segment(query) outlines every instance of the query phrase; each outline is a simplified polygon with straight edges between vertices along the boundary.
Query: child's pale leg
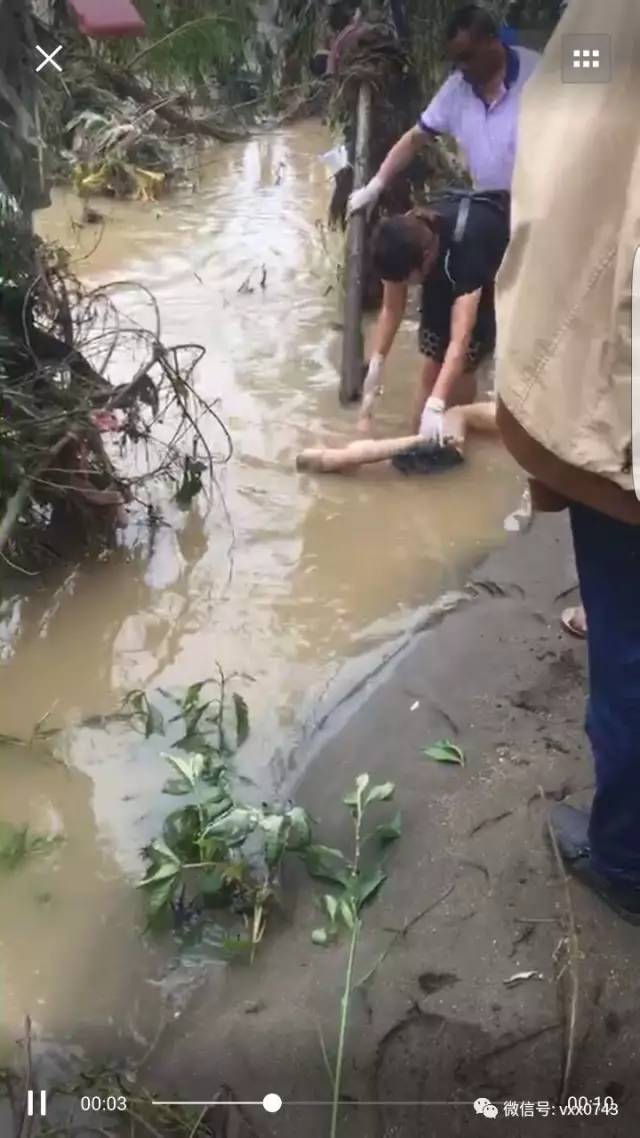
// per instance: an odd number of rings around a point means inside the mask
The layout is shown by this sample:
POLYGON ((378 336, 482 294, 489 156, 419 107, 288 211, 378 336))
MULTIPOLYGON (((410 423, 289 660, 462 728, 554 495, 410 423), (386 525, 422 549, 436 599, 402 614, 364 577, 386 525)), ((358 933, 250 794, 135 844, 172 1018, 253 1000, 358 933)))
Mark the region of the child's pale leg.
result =
MULTIPOLYGON (((363 465, 387 460, 422 441, 419 435, 383 439, 367 439, 357 440, 342 448, 321 448, 305 450, 298 455, 296 464, 298 471, 331 472, 346 471, 363 465)), ((478 433, 496 434, 495 417, 495 405, 491 403, 480 403, 467 406, 451 407, 444 415, 444 436, 462 452, 469 429, 478 433)))
POLYGON ((445 416, 445 423, 447 420, 447 416, 459 410, 463 411, 466 430, 475 433, 487 434, 495 436, 499 434, 496 419, 496 405, 492 400, 483 402, 472 403, 461 408, 453 408, 445 416))
POLYGON ((367 439, 357 440, 342 448, 307 449, 297 456, 296 466, 299 471, 330 472, 344 471, 356 468, 364 464, 380 462, 391 458, 420 440, 419 436, 410 436, 402 438, 382 439, 367 439))

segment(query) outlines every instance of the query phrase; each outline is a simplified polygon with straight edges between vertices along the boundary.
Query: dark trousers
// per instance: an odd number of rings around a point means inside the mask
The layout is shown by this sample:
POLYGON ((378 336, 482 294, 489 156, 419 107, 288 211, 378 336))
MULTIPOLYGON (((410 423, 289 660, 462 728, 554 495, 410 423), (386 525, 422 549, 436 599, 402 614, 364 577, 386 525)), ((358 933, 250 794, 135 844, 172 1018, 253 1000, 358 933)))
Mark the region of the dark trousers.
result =
POLYGON ((640 526, 627 525, 577 503, 570 510, 576 560, 583 604, 587 615, 590 682, 587 728, 595 759, 596 787, 590 822, 591 861, 602 873, 640 885, 640 526))

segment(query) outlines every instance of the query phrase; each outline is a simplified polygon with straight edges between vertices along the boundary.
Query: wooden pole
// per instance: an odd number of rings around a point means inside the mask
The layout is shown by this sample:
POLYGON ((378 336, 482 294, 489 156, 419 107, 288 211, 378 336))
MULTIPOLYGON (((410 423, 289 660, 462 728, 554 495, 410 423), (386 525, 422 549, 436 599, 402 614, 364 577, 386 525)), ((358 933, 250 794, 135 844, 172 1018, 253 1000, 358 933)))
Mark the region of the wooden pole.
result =
MULTIPOLYGON (((359 211, 351 216, 348 224, 345 248, 345 289, 341 378, 339 396, 341 404, 345 405, 357 401, 361 393, 363 380, 363 342, 361 326, 364 264, 367 218, 365 211, 359 211)), ((369 153, 371 118, 371 86, 363 81, 359 88, 357 108, 357 121, 354 168, 354 190, 360 188, 366 183, 369 173, 369 153)))

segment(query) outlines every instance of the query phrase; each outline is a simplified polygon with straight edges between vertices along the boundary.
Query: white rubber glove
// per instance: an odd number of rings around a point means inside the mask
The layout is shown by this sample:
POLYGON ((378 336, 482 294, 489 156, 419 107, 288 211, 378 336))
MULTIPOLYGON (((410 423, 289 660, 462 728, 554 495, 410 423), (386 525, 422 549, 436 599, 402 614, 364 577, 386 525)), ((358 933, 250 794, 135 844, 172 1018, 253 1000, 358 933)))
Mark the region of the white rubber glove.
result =
POLYGON ((378 176, 376 175, 363 187, 353 192, 348 199, 346 212, 348 219, 354 213, 364 209, 368 216, 376 204, 384 188, 384 184, 378 176))
POLYGON ((363 393, 360 416, 362 419, 371 417, 376 399, 382 394, 382 376, 384 365, 384 357, 380 354, 376 353, 371 358, 363 386, 363 393))
POLYGON ((445 403, 442 399, 432 396, 427 400, 422 416, 420 426, 420 436, 426 440, 436 442, 442 447, 444 440, 444 419, 445 403))

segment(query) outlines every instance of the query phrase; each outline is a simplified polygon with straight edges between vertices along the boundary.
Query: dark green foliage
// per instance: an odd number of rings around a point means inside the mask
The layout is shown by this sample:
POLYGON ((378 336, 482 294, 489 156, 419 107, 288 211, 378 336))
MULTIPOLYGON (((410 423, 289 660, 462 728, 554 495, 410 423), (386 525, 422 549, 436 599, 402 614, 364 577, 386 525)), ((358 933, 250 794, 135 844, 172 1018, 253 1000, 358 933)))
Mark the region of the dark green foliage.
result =
POLYGON ((163 793, 189 800, 166 816, 161 835, 144 850, 148 868, 139 888, 145 893, 150 924, 159 927, 171 924, 181 929, 203 927, 213 910, 223 910, 227 918, 226 935, 220 939, 223 955, 245 953, 253 956, 265 932, 268 914, 274 903, 284 855, 304 851, 311 841, 311 823, 305 811, 298 806, 250 805, 239 799, 231 759, 249 735, 249 715, 246 701, 235 691, 228 701, 225 678, 221 675, 218 680, 193 683, 178 701, 165 692, 158 693, 174 704, 176 715, 165 715, 142 690, 128 693, 123 712, 146 736, 167 734, 173 726, 180 736, 165 759, 173 769, 163 793))
POLYGON ((106 49, 111 61, 126 64, 144 51, 138 70, 167 83, 181 81, 194 86, 212 79, 224 82, 245 65, 247 49, 255 37, 256 21, 254 6, 246 0, 138 0, 138 7, 145 20, 147 32, 144 40, 131 43, 111 41, 106 49))

